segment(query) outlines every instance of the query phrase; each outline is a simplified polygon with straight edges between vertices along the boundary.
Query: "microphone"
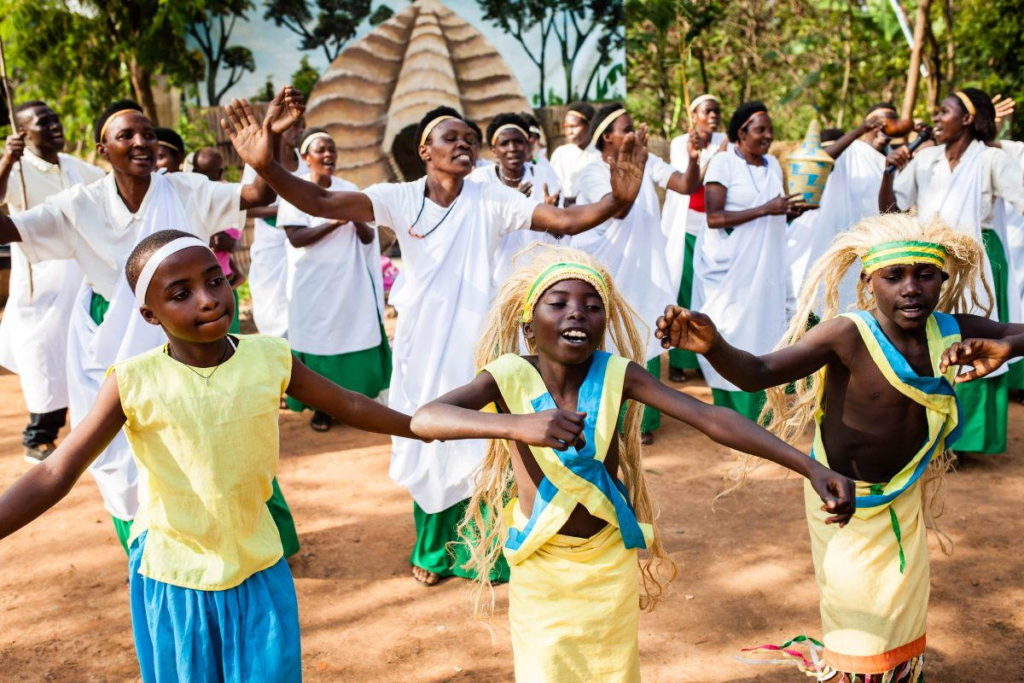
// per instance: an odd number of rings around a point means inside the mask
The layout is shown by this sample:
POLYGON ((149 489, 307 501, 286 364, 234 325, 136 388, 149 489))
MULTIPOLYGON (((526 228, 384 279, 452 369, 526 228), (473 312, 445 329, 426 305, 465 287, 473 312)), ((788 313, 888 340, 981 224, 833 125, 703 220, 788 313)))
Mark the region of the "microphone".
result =
MULTIPOLYGON (((911 154, 923 143, 931 138, 933 132, 931 127, 926 127, 920 131, 918 137, 906 147, 911 154)), ((893 163, 886 166, 884 173, 887 174, 891 174, 896 171, 896 167, 893 163)))

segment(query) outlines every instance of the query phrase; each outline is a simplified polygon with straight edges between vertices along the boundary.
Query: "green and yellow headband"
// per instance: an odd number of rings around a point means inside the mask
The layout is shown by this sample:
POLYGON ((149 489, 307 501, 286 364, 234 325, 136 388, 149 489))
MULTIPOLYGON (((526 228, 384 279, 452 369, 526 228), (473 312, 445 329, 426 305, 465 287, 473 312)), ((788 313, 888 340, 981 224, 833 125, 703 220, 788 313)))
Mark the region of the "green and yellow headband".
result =
POLYGON ((941 269, 945 266, 947 252, 944 247, 936 243, 921 241, 903 240, 883 243, 870 248, 862 258, 863 271, 869 275, 882 268, 894 265, 908 265, 920 263, 932 264, 941 269))
POLYGON ((609 292, 607 283, 600 272, 584 264, 569 262, 559 262, 548 267, 535 278, 528 290, 524 303, 521 320, 524 324, 532 321, 534 309, 540 296, 555 283, 566 280, 581 280, 593 286, 607 308, 609 300, 609 292))

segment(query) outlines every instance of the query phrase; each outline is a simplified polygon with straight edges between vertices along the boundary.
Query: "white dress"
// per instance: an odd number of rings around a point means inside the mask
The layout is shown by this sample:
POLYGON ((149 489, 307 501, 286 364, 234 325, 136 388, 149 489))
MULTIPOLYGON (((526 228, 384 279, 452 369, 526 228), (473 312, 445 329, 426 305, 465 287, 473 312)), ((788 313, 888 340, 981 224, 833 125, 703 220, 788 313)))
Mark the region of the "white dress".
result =
POLYGON ((576 197, 577 191, 574 180, 577 173, 591 161, 600 157, 590 148, 583 148, 571 143, 560 146, 554 150, 549 163, 561 181, 565 197, 576 197))
MULTIPOLYGON (((472 380, 475 375, 474 351, 493 296, 493 275, 503 235, 511 231, 530 227, 536 202, 504 185, 465 180, 460 194, 450 207, 441 207, 425 197, 425 177, 411 183, 377 184, 365 190, 373 205, 375 223, 394 229, 403 254, 403 267, 389 298, 398 313, 393 349, 393 370, 389 392, 389 406, 409 414, 425 403, 472 380), (426 237, 417 238, 410 234, 411 230, 426 237)), ((485 440, 465 440, 427 443, 394 436, 390 475, 395 482, 407 488, 418 505, 428 513, 438 513, 471 496, 474 474, 486 451, 485 440)))

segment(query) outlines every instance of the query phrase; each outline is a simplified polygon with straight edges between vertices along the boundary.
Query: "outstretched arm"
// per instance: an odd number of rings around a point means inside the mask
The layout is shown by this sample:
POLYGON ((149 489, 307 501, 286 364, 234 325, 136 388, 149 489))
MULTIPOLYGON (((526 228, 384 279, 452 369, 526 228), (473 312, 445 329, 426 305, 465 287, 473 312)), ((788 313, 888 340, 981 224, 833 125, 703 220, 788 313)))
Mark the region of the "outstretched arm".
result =
POLYGON ((419 408, 414 415, 412 423, 413 431, 423 438, 444 440, 455 439, 494 438, 514 440, 533 445, 562 449, 577 440, 582 430, 585 414, 558 409, 526 415, 480 412, 483 406, 500 401, 500 393, 492 375, 483 370, 470 382, 419 408))
POLYGON ((537 205, 532 214, 531 230, 548 232, 558 235, 569 235, 578 234, 596 226, 615 216, 622 217, 628 212, 640 189, 647 160, 646 126, 642 124, 636 132, 628 134, 615 159, 610 162, 612 192, 593 204, 577 204, 571 207, 561 208, 541 203, 537 205))
POLYGON ((55 451, 40 464, 34 466, 14 483, 0 498, 0 538, 5 537, 32 521, 64 497, 90 464, 110 442, 125 423, 125 416, 121 407, 116 379, 113 372, 106 380, 100 390, 95 404, 81 424, 72 430, 55 451))
POLYGON ((269 117, 261 124, 247 101, 235 99, 225 109, 225 114, 220 123, 242 160, 254 168, 260 176, 283 198, 304 212, 314 216, 345 221, 374 222, 374 216, 372 204, 368 196, 360 192, 330 191, 308 181, 300 179, 287 170, 274 158, 275 136, 271 128, 272 122, 269 117))
POLYGON ((772 461, 808 478, 825 505, 822 509, 834 514, 826 522, 845 525, 855 510, 854 483, 847 478, 823 466, 779 439, 763 428, 731 409, 710 405, 664 385, 636 363, 630 363, 626 373, 622 398, 634 400, 652 407, 694 427, 716 442, 731 448, 772 461))
POLYGON ((805 378, 836 358, 834 341, 849 335, 850 330, 844 328, 852 323, 842 318, 831 319, 817 325, 795 344, 780 350, 758 356, 730 345, 719 333, 712 320, 705 314, 676 306, 668 306, 663 316, 657 320, 655 334, 665 348, 678 348, 702 354, 723 377, 744 391, 756 391, 805 378))
POLYGON ((1024 324, 1004 324, 979 316, 962 314, 956 316, 961 328, 963 340, 952 345, 943 354, 940 364, 940 371, 945 372, 949 366, 967 366, 969 369, 957 374, 954 380, 956 384, 988 376, 1010 359, 1024 355, 1024 324))
POLYGON ((879 117, 863 121, 857 128, 851 130, 824 148, 824 150, 832 159, 836 159, 856 140, 863 135, 871 131, 881 128, 885 121, 879 117))
POLYGON ((361 394, 342 388, 306 367, 301 361, 293 358, 291 379, 285 393, 305 404, 327 413, 339 420, 365 431, 388 434, 410 438, 418 438, 409 427, 410 420, 409 416, 389 408, 361 394))

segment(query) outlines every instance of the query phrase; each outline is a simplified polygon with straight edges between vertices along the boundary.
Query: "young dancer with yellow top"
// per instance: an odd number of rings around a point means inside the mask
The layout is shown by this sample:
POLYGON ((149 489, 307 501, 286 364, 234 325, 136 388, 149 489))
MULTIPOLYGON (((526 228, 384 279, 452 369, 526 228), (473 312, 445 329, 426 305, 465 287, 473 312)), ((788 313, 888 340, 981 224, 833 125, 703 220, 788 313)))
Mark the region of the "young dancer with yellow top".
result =
POLYGON ((130 535, 129 588, 134 638, 143 681, 200 680, 283 682, 302 680, 296 594, 277 529, 267 506, 278 461, 278 412, 282 392, 319 408, 361 429, 410 437, 409 417, 329 382, 293 359, 286 341, 276 337, 228 334, 234 304, 231 288, 206 241, 183 231, 158 231, 138 243, 124 268, 145 322, 162 327, 169 343, 113 365, 91 410, 44 462, 30 470, 0 496, 0 539, 12 533, 56 504, 123 427, 140 471, 140 504, 130 535))
POLYGON ((929 577, 924 517, 936 492, 932 484, 948 463, 945 454, 959 436, 962 420, 953 384, 984 376, 1012 357, 1024 354, 1024 325, 1005 325, 980 316, 936 312, 964 310, 980 297, 975 287, 983 260, 981 247, 971 236, 952 230, 938 219, 922 224, 912 215, 892 214, 867 218, 839 237, 811 270, 784 340, 774 352, 758 356, 730 346, 719 334, 712 320, 702 313, 671 307, 657 325, 664 344, 702 353, 718 372, 747 392, 768 388, 768 404, 762 416, 785 441, 797 439, 813 421, 815 428, 813 459, 857 481, 857 511, 846 528, 822 527, 811 489, 806 491, 807 511, 824 633, 824 669, 817 670, 820 680, 906 682, 922 679, 929 577), (859 261, 862 271, 858 291, 858 310, 837 316, 840 281, 859 261), (823 322, 808 330, 805 321, 818 304, 820 291, 825 291, 823 322), (974 367, 954 377, 957 364, 974 367), (792 382, 796 393, 786 393, 792 382))
POLYGON ((517 269, 503 286, 486 324, 477 354, 478 375, 471 382, 418 409, 413 420, 414 431, 423 438, 450 439, 493 438, 460 530, 471 551, 469 566, 484 578, 503 552, 511 567, 509 607, 517 681, 630 681, 639 679, 637 634, 638 607, 652 607, 662 591, 662 578, 651 563, 668 559, 654 524, 655 515, 640 461, 640 407, 647 404, 697 428, 719 443, 770 459, 807 477, 823 500, 828 522, 844 523, 852 513, 852 483, 796 451, 734 411, 708 405, 663 385, 644 369, 646 341, 636 330, 632 312, 606 271, 595 259, 577 250, 539 245, 521 253, 530 263, 517 269), (518 356, 520 332, 532 355, 518 356), (629 358, 601 351, 608 341, 629 358), (637 564, 640 549, 647 549, 650 557, 637 564), (498 413, 479 411, 494 402, 498 413), (505 507, 503 515, 485 513, 505 507), (623 419, 620 407, 630 400, 623 419))

